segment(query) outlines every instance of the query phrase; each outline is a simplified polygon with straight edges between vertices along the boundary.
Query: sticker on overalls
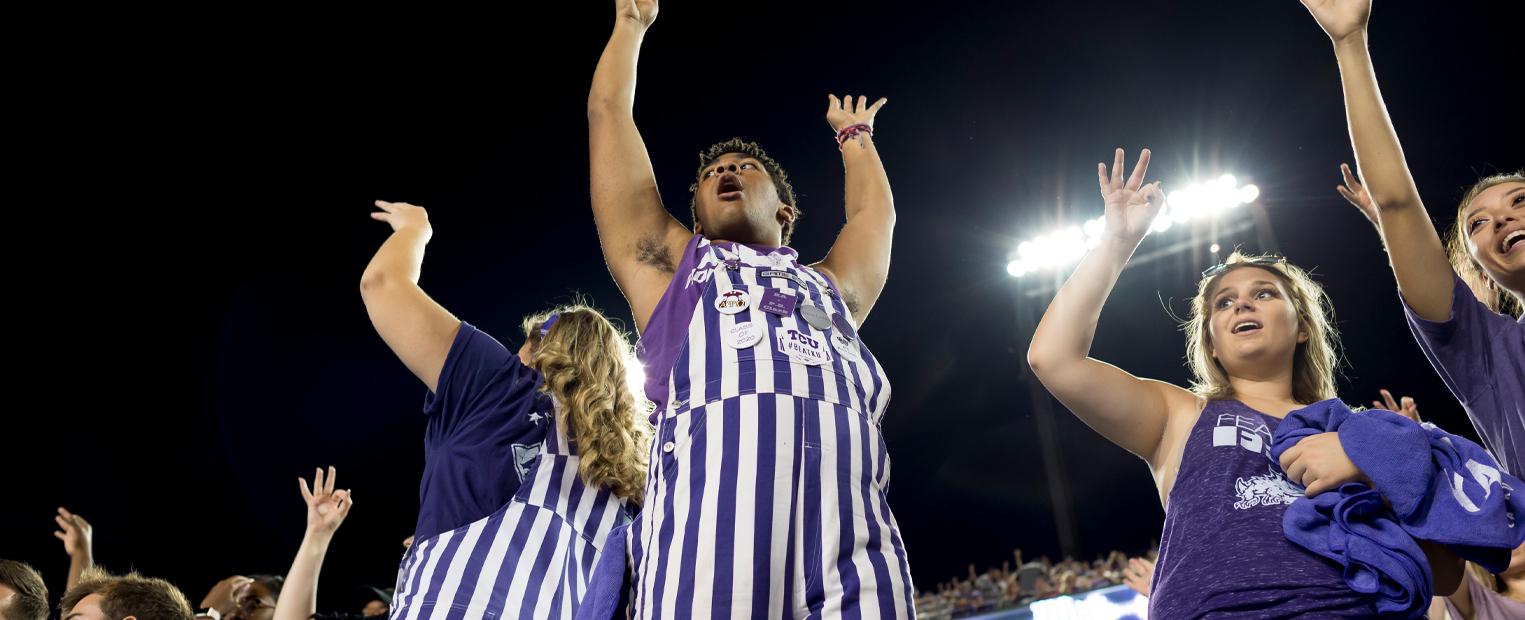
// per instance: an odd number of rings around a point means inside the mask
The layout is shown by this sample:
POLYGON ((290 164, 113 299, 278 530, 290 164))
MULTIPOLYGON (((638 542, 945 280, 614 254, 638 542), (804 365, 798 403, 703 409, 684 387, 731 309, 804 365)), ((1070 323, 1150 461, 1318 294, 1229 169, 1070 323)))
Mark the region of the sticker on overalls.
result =
POLYGON ((861 361, 861 357, 858 351, 858 347, 856 339, 846 336, 842 331, 838 330, 830 333, 828 337, 831 342, 832 346, 843 358, 855 361, 861 361))
POLYGON ((792 314, 799 298, 794 295, 785 293, 776 289, 766 289, 760 294, 759 308, 766 312, 781 316, 788 316, 792 314))
POLYGON ((792 360, 802 364, 815 366, 830 362, 832 358, 824 342, 809 335, 794 329, 786 329, 778 333, 778 348, 792 360))
POLYGON ((804 285, 801 279, 790 271, 782 270, 763 270, 757 274, 759 279, 768 278, 780 278, 788 280, 799 286, 803 287, 804 285))
POLYGON ((737 349, 751 348, 761 340, 763 329, 755 322, 737 323, 728 329, 727 341, 730 346, 737 349))
POLYGON ((750 304, 750 299, 746 291, 733 289, 719 293, 716 298, 715 303, 716 310, 721 313, 734 315, 747 309, 750 304))
POLYGON ((778 254, 769 254, 769 261, 776 269, 786 269, 790 267, 792 263, 789 256, 785 254, 780 253, 778 254))

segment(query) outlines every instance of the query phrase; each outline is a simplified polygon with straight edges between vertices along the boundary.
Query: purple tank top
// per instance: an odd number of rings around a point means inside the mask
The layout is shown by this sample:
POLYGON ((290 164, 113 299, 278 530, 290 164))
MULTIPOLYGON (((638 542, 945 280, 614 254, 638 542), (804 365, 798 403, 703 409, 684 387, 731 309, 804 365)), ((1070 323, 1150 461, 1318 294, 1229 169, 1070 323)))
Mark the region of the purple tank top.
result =
POLYGON ((1273 464, 1270 457, 1271 436, 1280 420, 1231 400, 1209 401, 1189 434, 1175 482, 1169 495, 1149 610, 1150 618, 1254 617, 1259 618, 1325 617, 1376 617, 1375 607, 1366 597, 1350 589, 1343 580, 1341 566, 1303 549, 1285 537, 1282 522, 1286 506, 1303 495, 1273 464))

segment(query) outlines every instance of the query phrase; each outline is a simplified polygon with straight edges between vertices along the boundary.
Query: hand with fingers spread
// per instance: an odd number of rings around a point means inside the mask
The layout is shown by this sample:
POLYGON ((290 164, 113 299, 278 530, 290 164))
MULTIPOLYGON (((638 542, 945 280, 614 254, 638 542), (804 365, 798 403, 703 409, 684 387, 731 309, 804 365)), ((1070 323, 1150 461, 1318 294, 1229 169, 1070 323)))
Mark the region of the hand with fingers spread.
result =
POLYGON ((336 470, 331 465, 327 471, 327 477, 322 467, 316 470, 311 489, 305 479, 299 478, 300 489, 307 504, 307 527, 309 532, 331 536, 342 524, 353 504, 350 490, 335 490, 336 470))
POLYGON ((1129 588, 1146 597, 1150 596, 1150 588, 1155 566, 1154 562, 1146 558, 1130 558, 1123 570, 1124 582, 1129 588))
POLYGON ((62 541, 66 553, 70 558, 70 568, 65 588, 72 589, 82 573, 93 565, 93 528, 83 517, 72 513, 65 508, 59 507, 54 518, 61 531, 54 532, 54 536, 62 541))
POLYGON ((1337 432, 1325 432, 1306 437, 1281 454, 1280 464, 1288 479, 1304 487, 1306 497, 1313 497, 1351 482, 1371 483, 1364 473, 1350 459, 1344 449, 1337 432))
POLYGON ((424 234, 425 240, 432 235, 432 227, 429 221, 427 212, 424 208, 407 203, 376 200, 374 204, 380 211, 372 212, 371 217, 379 221, 387 222, 396 233, 405 230, 416 230, 424 234))
POLYGON ((858 96, 855 103, 852 94, 840 99, 834 95, 828 95, 829 102, 826 119, 833 130, 839 132, 843 129, 855 125, 866 125, 872 130, 877 112, 887 103, 887 98, 881 98, 869 105, 865 96, 858 96))
POLYGON ((1404 396, 1399 399, 1395 400, 1392 394, 1386 389, 1381 389, 1380 393, 1382 397, 1382 401, 1372 400, 1373 408, 1393 411, 1418 423, 1424 423, 1417 411, 1417 404, 1412 397, 1404 396))
POLYGON ((1347 163, 1341 163, 1341 170, 1344 184, 1336 187, 1339 194, 1354 206, 1358 208, 1370 223, 1380 228, 1376 206, 1367 190, 1359 181, 1347 163))
POLYGON ((1105 235, 1115 240, 1136 244, 1146 235, 1154 220, 1164 207, 1165 197, 1158 181, 1145 185, 1143 181, 1152 155, 1149 149, 1143 149, 1131 175, 1124 179, 1123 172, 1125 151, 1118 147, 1110 174, 1105 163, 1098 163, 1098 179, 1102 196, 1104 200, 1105 235))
POLYGON ((650 27, 655 20, 659 11, 659 0, 616 0, 615 4, 618 19, 636 25, 643 29, 650 27))
POLYGON ((894 197, 886 170, 872 139, 877 112, 888 102, 884 97, 871 102, 867 97, 848 95, 841 98, 828 93, 827 123, 835 133, 835 140, 841 153, 844 169, 844 213, 847 222, 824 258, 814 266, 836 284, 857 326, 861 327, 880 296, 887 280, 896 218, 894 197))
POLYGON ((54 536, 63 542, 66 554, 72 558, 80 556, 90 557, 92 553, 92 540, 93 528, 83 517, 70 512, 65 508, 59 507, 55 521, 61 530, 54 532, 54 536))
POLYGON ((1302 0, 1302 2, 1330 38, 1337 43, 1353 36, 1363 34, 1370 18, 1372 5, 1372 0, 1302 0))

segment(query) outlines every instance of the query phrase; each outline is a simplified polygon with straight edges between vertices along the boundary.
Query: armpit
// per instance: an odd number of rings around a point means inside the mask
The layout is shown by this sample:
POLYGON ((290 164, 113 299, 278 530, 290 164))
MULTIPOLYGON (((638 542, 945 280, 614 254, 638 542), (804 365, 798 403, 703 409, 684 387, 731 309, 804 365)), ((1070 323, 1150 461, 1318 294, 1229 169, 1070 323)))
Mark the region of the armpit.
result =
POLYGON ((669 248, 664 244, 660 238, 653 236, 647 236, 637 241, 636 250, 637 262, 654 267, 665 273, 671 274, 676 272, 676 263, 669 248))

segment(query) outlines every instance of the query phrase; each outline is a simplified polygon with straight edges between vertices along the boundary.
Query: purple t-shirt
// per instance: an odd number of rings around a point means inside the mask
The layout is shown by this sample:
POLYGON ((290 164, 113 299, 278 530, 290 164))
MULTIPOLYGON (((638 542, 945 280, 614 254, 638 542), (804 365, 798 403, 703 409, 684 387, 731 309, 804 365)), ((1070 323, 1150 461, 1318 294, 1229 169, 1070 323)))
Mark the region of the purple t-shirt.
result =
POLYGON ((1345 584, 1341 566, 1291 542, 1283 532, 1283 517, 1288 506, 1303 495, 1273 464, 1270 454, 1271 439, 1280 420, 1233 400, 1209 400, 1189 434, 1168 503, 1149 604, 1149 617, 1170 619, 1225 618, 1376 618, 1374 602, 1345 584))
POLYGON ((435 392, 426 396, 425 464, 420 489, 420 508, 414 536, 418 542, 489 516, 511 501, 538 455, 550 424, 542 422, 555 412, 551 398, 539 390, 544 378, 491 336, 462 321, 441 372, 435 392))
POLYGON ((1525 475, 1525 317, 1516 319, 1493 312, 1477 300, 1461 278, 1455 277, 1451 314, 1449 321, 1433 322, 1419 317, 1405 300, 1404 309, 1411 329, 1420 347, 1453 395, 1463 406, 1487 449, 1491 451, 1506 471, 1517 476, 1525 475))

